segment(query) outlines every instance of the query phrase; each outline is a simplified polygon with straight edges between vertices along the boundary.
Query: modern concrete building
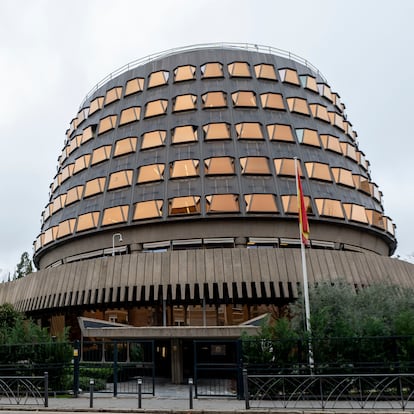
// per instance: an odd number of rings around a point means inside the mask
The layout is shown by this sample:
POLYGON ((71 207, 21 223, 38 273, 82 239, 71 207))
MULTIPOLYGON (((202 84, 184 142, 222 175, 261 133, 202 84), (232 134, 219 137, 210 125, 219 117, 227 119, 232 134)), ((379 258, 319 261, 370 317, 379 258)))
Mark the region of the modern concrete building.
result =
MULTIPOLYGON (((413 286, 414 266, 389 257, 396 249, 395 226, 383 210, 381 191, 376 183, 356 133, 338 93, 334 92, 323 75, 306 60, 287 52, 257 45, 213 44, 173 50, 132 62, 107 77, 89 92, 70 124, 42 218, 41 231, 35 242, 34 260, 39 271, 25 278, 0 286, 0 300, 14 303, 17 308, 39 318, 54 332, 71 325, 74 338, 79 334, 77 316, 89 317, 149 328, 148 335, 180 338, 178 327, 196 326, 206 328, 192 331, 198 337, 210 336, 208 327, 235 326, 296 299, 302 283, 294 160, 298 158, 310 225, 310 248, 306 252, 309 281, 345 279, 358 288, 384 279, 405 286, 413 286)), ((234 337, 242 328, 227 335, 234 337)))

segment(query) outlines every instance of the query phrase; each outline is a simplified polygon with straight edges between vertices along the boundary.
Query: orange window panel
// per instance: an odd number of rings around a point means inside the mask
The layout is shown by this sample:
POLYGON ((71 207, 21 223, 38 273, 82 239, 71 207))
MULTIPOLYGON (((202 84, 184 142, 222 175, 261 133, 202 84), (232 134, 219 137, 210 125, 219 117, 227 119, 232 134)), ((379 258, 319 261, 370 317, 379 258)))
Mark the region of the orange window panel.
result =
POLYGON ((315 199, 315 202, 317 210, 319 215, 343 219, 344 215, 341 202, 339 200, 325 199, 315 199))
POLYGON ((202 78, 208 78, 223 77, 224 75, 223 70, 223 66, 221 63, 217 62, 209 62, 202 66, 201 69, 202 74, 202 78))
POLYGON ((260 95, 261 99, 261 103, 263 108, 268 109, 285 110, 285 106, 284 104, 282 95, 278 93, 266 93, 260 95))
POLYGON ((130 80, 126 83, 125 90, 125 96, 128 96, 139 92, 143 90, 144 84, 144 78, 135 78, 130 80))
POLYGON ((169 215, 184 215, 199 214, 201 211, 200 200, 200 196, 185 196, 183 197, 177 197, 169 200, 169 215))
POLYGON ((204 135, 204 139, 207 140, 212 140, 229 139, 231 138, 230 133, 230 128, 229 124, 225 123, 212 123, 203 126, 204 135))
POLYGON ((174 71, 174 82, 178 82, 182 81, 191 80, 195 79, 196 67, 191 65, 184 65, 186 66, 181 66, 177 67, 174 71))
MULTIPOLYGON (((295 177, 296 175, 295 164, 295 160, 290 158, 280 158, 278 159, 274 159, 274 163, 277 176, 278 175, 292 176, 295 177)), ((303 177, 303 174, 300 160, 297 160, 297 165, 300 176, 303 177)))
POLYGON ((133 220, 141 220, 145 219, 158 218, 162 217, 162 213, 163 201, 161 200, 151 200, 139 202, 135 204, 134 211, 133 220))
POLYGON ((236 107, 257 107, 256 98, 254 92, 250 91, 240 91, 232 93, 232 97, 233 105, 236 107))
POLYGON ((89 212, 91 213, 86 213, 79 216, 78 217, 77 225, 76 227, 76 231, 79 232, 95 228, 98 226, 99 214, 99 212, 89 212))
POLYGON ((105 96, 105 105, 107 105, 120 99, 122 94, 122 87, 114 87, 107 91, 107 92, 105 96))
POLYGON ((98 132, 98 134, 101 134, 106 132, 115 128, 117 119, 117 115, 111 115, 104 118, 99 121, 98 132))
POLYGON ((82 185, 71 188, 71 189, 68 190, 66 198, 66 206, 80 200, 81 197, 83 192, 84 186, 82 185))
POLYGON ((245 197, 246 208, 246 212, 251 213, 277 213, 278 211, 275 196, 272 194, 246 194, 245 197))
POLYGON ((234 194, 217 194, 213 195, 206 195, 206 211, 209 213, 219 213, 236 212, 240 212, 239 204, 238 195, 234 194))
POLYGON ((219 91, 216 91, 212 92, 208 92, 202 95, 202 101, 204 110, 205 109, 226 107, 227 105, 226 98, 226 94, 223 92, 219 91))
POLYGON ((275 141, 295 142, 291 127, 290 125, 278 124, 269 124, 271 125, 267 125, 267 129, 269 137, 270 140, 275 141))
MULTIPOLYGON (((285 214, 298 214, 298 202, 297 195, 281 195, 283 210, 285 214)), ((311 201, 309 196, 304 196, 304 201, 305 207, 307 214, 313 214, 313 211, 311 201)))
POLYGON ((250 68, 248 63, 246 62, 234 62, 228 65, 228 69, 230 76, 235 77, 251 77, 250 68))
POLYGON ((337 153, 342 154, 342 150, 339 139, 337 137, 325 134, 320 135, 323 147, 327 150, 329 150, 337 153))
POLYGON ((124 170, 122 171, 115 172, 111 174, 110 173, 108 188, 108 190, 118 189, 123 187, 130 186, 132 183, 133 170, 124 170))
POLYGON ((205 170, 205 175, 222 175, 233 174, 235 173, 234 160, 232 157, 215 157, 204 160, 205 170))
POLYGON ((151 165, 141 166, 138 170, 137 184, 138 183, 145 183, 150 182, 159 181, 164 179, 164 175, 165 165, 163 164, 149 164, 151 165))
POLYGON ((329 165, 321 163, 313 162, 306 162, 305 165, 307 172, 309 178, 314 179, 326 181, 332 181, 329 165))
POLYGON ((266 157, 241 157, 240 161, 242 172, 242 174, 248 174, 267 175, 271 173, 270 170, 268 160, 266 157))
POLYGON ((346 216, 350 221, 354 221, 362 223, 368 223, 367 215, 366 214, 365 209, 363 206, 350 203, 344 203, 343 205, 345 212, 346 216))
POLYGON ((57 233, 57 238, 60 238, 74 233, 75 226, 76 220, 74 217, 73 219, 69 219, 59 223, 57 233))
POLYGON ((308 108, 306 99, 295 97, 291 97, 293 98, 287 98, 287 102, 290 112, 302 114, 306 115, 310 115, 309 108, 308 108))
POLYGON ((173 111, 175 112, 192 110, 196 109, 196 105, 197 99, 196 95, 193 95, 189 94, 187 95, 182 95, 175 97, 174 101, 173 102, 173 111))
POLYGON ((137 138, 135 137, 129 137, 127 138, 121 139, 115 142, 114 156, 115 157, 131 153, 136 151, 137 145, 137 138))
POLYGON ((127 205, 123 205, 121 206, 117 206, 105 209, 103 213, 102 224, 102 226, 110 225, 120 223, 124 223, 128 221, 129 206, 127 205))
POLYGON ((296 129, 296 133, 299 143, 317 147, 321 147, 321 144, 319 140, 318 134, 316 130, 306 129, 296 129))
POLYGON ((161 99, 159 100, 149 102, 146 104, 145 113, 145 118, 147 118, 155 116, 163 115, 166 113, 168 105, 168 101, 166 100, 161 99))
POLYGON ((89 116, 101 109, 102 109, 104 101, 104 97, 102 96, 100 96, 91 101, 89 109, 89 116))
POLYGON ((264 139, 260 123, 246 122, 244 123, 236 124, 235 126, 238 139, 257 139, 261 140, 264 139))
POLYGON ((327 109, 325 106, 318 104, 309 104, 313 117, 324 121, 330 123, 330 120, 327 109))
POLYGON ((141 108, 139 107, 133 107, 122 110, 120 117, 120 123, 118 124, 122 125, 133 122, 138 121, 139 121, 141 112, 141 108))
POLYGON ((162 70, 160 71, 154 72, 150 74, 148 84, 148 88, 156 87, 158 86, 165 85, 168 83, 169 73, 170 72, 162 70))
POLYGON ((142 134, 141 149, 155 148, 153 147, 156 147, 163 146, 165 142, 166 136, 166 131, 164 130, 156 130, 158 131, 153 131, 142 134))
POLYGON ((182 178, 198 176, 199 174, 199 160, 191 159, 186 160, 178 160, 171 163, 170 170, 170 178, 182 178))
POLYGON ((107 145, 95 149, 94 151, 93 149, 92 156, 91 165, 94 165, 109 159, 111 151, 112 146, 111 145, 107 145))
POLYGON ((282 82, 284 82, 296 85, 300 85, 299 79, 296 70, 289 68, 285 68, 287 69, 280 69, 279 71, 279 75, 282 82))
POLYGON ((174 128, 172 134, 172 143, 175 144, 189 142, 193 142, 198 140, 197 133, 197 126, 187 125, 186 126, 182 126, 174 128))
POLYGON ((85 154, 85 155, 78 158, 75 161, 74 167, 73 174, 75 174, 89 167, 89 163, 91 158, 91 155, 89 154, 85 154))
POLYGON ((269 64, 260 64, 255 66, 254 68, 257 79, 277 80, 275 69, 273 65, 269 64))
POLYGON ((103 192, 106 180, 106 178, 105 177, 101 177, 86 182, 85 187, 84 193, 84 197, 87 197, 95 195, 103 192))

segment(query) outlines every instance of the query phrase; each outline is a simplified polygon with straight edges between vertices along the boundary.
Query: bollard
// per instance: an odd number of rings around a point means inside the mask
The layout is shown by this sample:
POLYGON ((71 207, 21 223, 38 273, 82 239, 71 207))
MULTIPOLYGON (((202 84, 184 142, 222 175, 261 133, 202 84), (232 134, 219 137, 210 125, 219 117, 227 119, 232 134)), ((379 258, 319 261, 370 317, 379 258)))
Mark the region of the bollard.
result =
POLYGON ((247 369, 243 369, 243 387, 245 402, 245 408, 246 410, 250 409, 249 399, 248 380, 248 376, 247 369))
POLYGON ((141 409, 142 407, 142 383, 143 381, 141 377, 138 377, 137 381, 138 387, 138 408, 141 409))
POLYGON ((189 391, 189 409, 193 409, 193 379, 191 378, 188 379, 189 391))
POLYGON ((44 407, 48 408, 48 382, 49 384, 48 376, 48 372, 44 372, 44 407))
POLYGON ((90 408, 93 408, 93 400, 94 384, 94 379, 90 379, 89 383, 90 393, 90 408))

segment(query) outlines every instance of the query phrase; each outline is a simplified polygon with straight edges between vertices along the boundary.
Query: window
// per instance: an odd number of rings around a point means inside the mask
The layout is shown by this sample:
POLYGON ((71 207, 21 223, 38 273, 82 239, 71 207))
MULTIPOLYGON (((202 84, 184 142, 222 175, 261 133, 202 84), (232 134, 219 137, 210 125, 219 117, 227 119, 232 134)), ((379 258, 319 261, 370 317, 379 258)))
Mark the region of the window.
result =
POLYGON ((88 168, 91 157, 91 155, 90 154, 86 154, 76 159, 75 162, 73 172, 73 174, 75 174, 87 168, 88 168))
POLYGON ((45 245, 52 242, 57 239, 56 238, 58 229, 58 226, 55 226, 50 228, 45 231, 43 241, 43 245, 45 245))
POLYGON ((350 187, 355 187, 355 185, 353 180, 353 176, 351 171, 341 168, 332 167, 332 172, 334 179, 337 184, 341 184, 350 187))
POLYGON ((319 93, 318 87, 315 78, 309 75, 300 75, 300 80, 302 87, 303 87, 317 93, 319 93))
POLYGON ((317 210, 319 215, 332 217, 344 219, 344 214, 342 209, 341 202, 338 200, 326 199, 315 199, 315 202, 317 210))
POLYGON ((278 124, 269 124, 271 125, 267 125, 267 129, 270 141, 271 140, 278 141, 295 142, 291 127, 290 125, 278 124))
POLYGON ((290 112, 302 114, 306 115, 310 115, 309 108, 308 108, 306 99, 295 97, 290 97, 292 98, 287 98, 287 102, 290 112))
POLYGON ((382 201, 382 193, 379 189, 377 185, 374 183, 372 183, 373 195, 374 199, 381 203, 382 201))
POLYGON ((90 139, 94 138, 93 133, 92 125, 88 127, 83 130, 81 145, 82 144, 83 144, 90 140, 90 139))
POLYGON ((296 129, 296 133, 299 143, 313 146, 317 147, 321 146, 318 135, 317 131, 309 129, 296 129))
POLYGON ((122 87, 115 87, 107 91, 105 98, 105 105, 107 105, 120 99, 120 98, 122 94, 122 87))
POLYGON ((180 197, 173 198, 169 200, 169 215, 182 215, 199 214, 201 211, 200 200, 200 196, 186 196, 180 197))
POLYGON ((368 178, 361 175, 354 174, 353 176, 353 180, 355 185, 355 188, 361 191, 370 195, 371 195, 373 191, 371 191, 371 184, 368 178))
POLYGON ((395 235, 395 226, 390 218, 386 217, 383 217, 384 225, 385 230, 389 233, 393 235, 395 235))
POLYGON ((66 236, 70 234, 73 234, 75 226, 76 219, 72 218, 59 223, 57 231, 57 236, 55 237, 60 238, 66 236))
POLYGON ((115 128, 117 119, 117 116, 115 115, 111 115, 104 118, 99 121, 98 134, 101 134, 115 128))
POLYGON ((123 125, 132 122, 139 121, 140 117, 141 109, 140 107, 131 107, 121 111, 120 120, 120 121, 119 125, 123 125))
POLYGON ((196 95, 193 95, 189 94, 187 95, 181 95, 174 98, 173 103, 173 111, 176 112, 183 111, 192 110, 196 109, 196 105, 197 99, 196 95))
POLYGON ((80 200, 80 199, 82 195, 84 186, 82 185, 74 187, 68 190, 66 198, 66 206, 80 200))
POLYGON ((249 65, 247 62, 235 62, 228 65, 228 69, 230 76, 235 77, 251 77, 249 65))
POLYGON ((156 130, 158 131, 153 131, 145 133, 142 136, 141 149, 145 149, 157 147, 162 146, 164 145, 166 136, 166 131, 164 130, 156 130))
POLYGON ((345 131, 344 124, 344 120, 342 116, 341 115, 334 112, 328 112, 328 114, 331 124, 337 127, 343 131, 345 131))
POLYGON ((104 97, 102 96, 96 98, 90 102, 89 112, 89 116, 101 109, 102 109, 104 101, 104 97))
POLYGON ((288 68, 284 69, 279 69, 279 74, 281 81, 299 86, 300 84, 296 70, 288 68))
POLYGON ((211 78, 222 77, 224 76, 223 71, 223 67, 221 63, 217 62, 209 62, 211 63, 207 63, 201 67, 202 77, 203 78, 211 78))
POLYGON ((169 101, 161 99, 159 100, 153 101, 146 103, 145 115, 145 119, 151 117, 165 114, 167 110, 168 102, 169 101))
POLYGON ((205 171, 205 175, 220 175, 233 174, 235 173, 234 162, 234 158, 230 157, 213 157, 204 160, 205 171))
POLYGON ((182 126, 174 128, 172 132, 172 142, 173 144, 189 142, 193 142, 198 140, 197 135, 197 127, 188 125, 189 126, 182 126))
POLYGON ((83 108, 78 112, 77 119, 78 119, 77 126, 78 126, 87 118, 88 114, 89 108, 83 108))
POLYGON ((276 75, 276 73, 273 65, 269 64, 260 64, 254 66, 256 76, 258 79, 277 80, 276 75))
POLYGON ((226 99, 226 95, 224 92, 218 91, 214 91, 216 92, 208 92, 202 95, 203 108, 205 109, 226 107, 227 106, 226 99))
MULTIPOLYGON (((282 197, 281 195, 283 210, 285 214, 298 214, 299 209, 298 206, 298 200, 297 195, 283 195, 282 197)), ((313 211, 311 201, 309 196, 304 196, 304 202, 306 211, 308 215, 314 214, 313 213, 313 211)))
POLYGON ((177 67, 174 71, 174 82, 178 82, 183 81, 195 79, 196 68, 194 66, 190 65, 184 65, 186 66, 181 66, 177 67))
POLYGON ((357 158, 358 162, 361 166, 362 167, 366 170, 368 170, 370 164, 368 160, 366 159, 364 154, 362 152, 358 151, 356 151, 357 158))
POLYGON ((136 151, 137 143, 137 138, 135 137, 129 137, 127 138, 121 139, 115 142, 115 147, 113 156, 115 157, 131 153, 136 151))
POLYGON ((164 164, 149 164, 151 165, 141 166, 138 170, 137 184, 150 182, 159 181, 164 179, 163 174, 164 174, 165 166, 164 164))
MULTIPOLYGON (((280 158, 278 159, 274 159, 274 163, 277 176, 278 175, 290 176, 294 177, 296 176, 295 163, 295 159, 289 158, 280 158)), ((300 160, 297 160, 297 166, 300 176, 303 177, 303 174, 300 160)))
POLYGON ((134 94, 143 90, 144 84, 144 78, 135 78, 130 80, 126 83, 125 92, 125 96, 128 96, 134 94))
POLYGON ((102 226, 110 225, 112 224, 123 223, 128 221, 128 218, 129 206, 125 205, 121 205, 123 206, 118 206, 105 209, 103 213, 102 224, 102 226))
POLYGON ((368 223, 367 215, 366 214, 365 209, 363 206, 349 203, 344 203, 343 205, 347 219, 351 221, 355 221, 363 223, 368 223))
POLYGON ((348 143, 344 142, 340 142, 340 143, 342 150, 343 155, 355 161, 356 163, 357 159, 356 148, 352 145, 348 143))
POLYGON ((82 138, 82 135, 78 135, 74 137, 73 137, 70 142, 69 147, 68 153, 70 154, 71 153, 80 146, 82 138))
POLYGON ((77 230, 78 232, 87 230, 92 228, 96 228, 98 224, 99 216, 99 212, 91 212, 79 216, 78 219, 77 226, 77 230))
POLYGON ((237 135, 238 139, 263 139, 263 133, 262 135, 261 125, 258 123, 248 122, 244 122, 246 123, 240 123, 235 125, 237 135))
POLYGON ((106 180, 106 178, 105 177, 101 177, 86 182, 84 194, 84 198, 98 194, 103 192, 106 180))
POLYGON ((130 186, 132 183, 133 170, 125 170, 116 172, 110 174, 109 179, 108 190, 118 189, 123 187, 130 186))
POLYGON ((206 211, 209 213, 218 213, 235 212, 239 212, 240 210, 239 208, 238 195, 234 194, 217 194, 213 195, 206 195, 206 211))
POLYGON ((374 210, 366 210, 367 217, 368 221, 369 224, 375 227, 382 229, 384 229, 384 222, 382 213, 374 210))
POLYGON ((282 95, 278 93, 266 93, 260 95, 262 107, 265 109, 285 110, 285 106, 283 100, 282 95))
POLYGON ((157 218, 162 217, 162 212, 163 200, 150 200, 148 201, 144 201, 136 203, 133 218, 133 220, 139 220, 153 218, 157 218))
POLYGON ((75 164, 69 164, 64 168, 62 169, 61 176, 61 184, 73 175, 74 165, 75 164))
POLYGON ((154 72, 150 74, 148 84, 148 88, 156 87, 159 86, 164 85, 168 83, 169 73, 170 72, 166 71, 161 70, 161 71, 154 72))
POLYGON ((331 102, 333 102, 333 99, 331 90, 329 86, 325 84, 318 84, 319 93, 324 97, 326 98, 331 102))
POLYGON ((231 138, 230 133, 230 126, 226 123, 210 123, 212 124, 207 124, 203 126, 204 135, 204 139, 207 140, 212 140, 229 139, 231 138))
POLYGON ((45 208, 45 209, 42 214, 43 214, 43 220, 46 221, 53 213, 53 203, 49 203, 45 208))
POLYGON ((268 160, 266 157, 244 157, 240 158, 240 162, 242 171, 242 174, 248 174, 265 175, 270 174, 270 170, 268 160))
POLYGON ((328 114, 327 109, 325 106, 318 104, 311 104, 309 105, 313 116, 314 116, 314 118, 320 119, 329 123, 330 123, 330 119, 328 114))
POLYGON ((321 163, 315 162, 305 162, 305 166, 307 171, 308 177, 312 179, 316 179, 326 181, 332 181, 329 165, 321 163))
POLYGON ((325 134, 320 135, 323 147, 327 150, 328 150, 342 154, 342 151, 339 139, 337 137, 325 134))
POLYGON ((277 208, 275 196, 272 194, 248 194, 244 196, 246 205, 246 213, 263 213, 267 212, 272 213, 278 213, 278 208, 277 208))
POLYGON ((254 92, 250 91, 238 91, 233 93, 232 92, 232 97, 233 105, 236 107, 257 107, 256 98, 254 92))
POLYGON ((60 210, 61 209, 65 206, 66 194, 62 194, 54 199, 52 208, 53 214, 60 210))
POLYGON ((111 150, 111 145, 107 145, 95 149, 92 153, 92 158, 91 165, 94 165, 109 159, 111 150))
POLYGON ((183 178, 197 176, 199 175, 199 160, 190 159, 188 160, 180 160, 172 162, 170 166, 170 178, 183 178))

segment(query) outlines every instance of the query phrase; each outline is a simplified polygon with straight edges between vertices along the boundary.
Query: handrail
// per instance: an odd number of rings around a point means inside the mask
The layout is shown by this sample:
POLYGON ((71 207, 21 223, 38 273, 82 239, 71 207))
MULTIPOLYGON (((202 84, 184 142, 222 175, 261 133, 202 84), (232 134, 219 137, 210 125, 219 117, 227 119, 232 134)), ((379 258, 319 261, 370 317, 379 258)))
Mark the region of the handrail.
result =
POLYGON ((127 71, 158 59, 184 52, 206 49, 231 49, 253 51, 265 53, 269 53, 275 55, 288 58, 296 62, 304 65, 320 76, 325 83, 326 79, 320 71, 312 64, 308 60, 288 51, 270 46, 245 43, 232 43, 222 42, 220 43, 215 43, 197 44, 171 49, 148 55, 145 57, 134 60, 113 71, 100 81, 87 93, 80 106, 80 110, 87 100, 102 86, 109 81, 127 71))

